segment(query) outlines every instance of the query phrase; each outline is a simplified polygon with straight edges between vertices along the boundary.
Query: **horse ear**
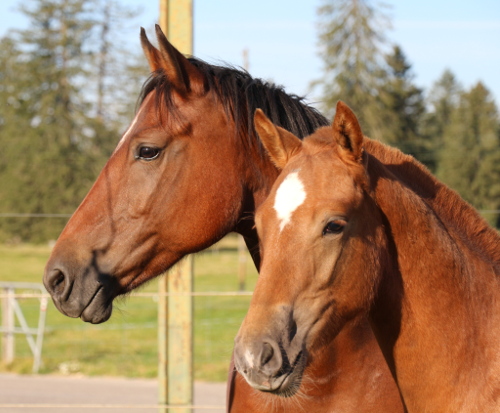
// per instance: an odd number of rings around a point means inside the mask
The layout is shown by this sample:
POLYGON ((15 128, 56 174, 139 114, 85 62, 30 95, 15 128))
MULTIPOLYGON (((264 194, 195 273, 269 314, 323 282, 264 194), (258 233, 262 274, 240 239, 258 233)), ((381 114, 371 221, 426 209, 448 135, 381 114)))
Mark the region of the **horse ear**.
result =
POLYGON ((149 40, 146 34, 145 29, 141 27, 140 35, 141 43, 144 53, 148 61, 150 68, 151 72, 155 71, 162 67, 162 59, 159 50, 154 47, 149 40))
POLYGON ((363 141, 364 137, 360 126, 358 120, 352 110, 343 102, 339 101, 336 108, 336 113, 332 125, 334 139, 341 148, 343 149, 342 154, 352 161, 359 163, 362 161, 363 149, 363 141))
POLYGON ((273 124, 267 117, 261 109, 257 109, 254 116, 254 122, 255 128, 263 144, 271 159, 278 169, 282 170, 292 155, 296 153, 302 146, 302 141, 294 135, 286 130, 273 124))
POLYGON ((187 92, 193 89, 193 86, 201 86, 204 82, 204 76, 194 65, 189 62, 187 58, 174 47, 168 40, 161 29, 160 25, 155 25, 156 33, 162 59, 162 67, 168 76, 168 78, 179 91, 185 91, 187 92))
POLYGON ((204 75, 180 53, 167 39, 163 33, 159 25, 156 25, 156 34, 160 48, 158 49, 153 46, 147 37, 145 30, 141 27, 141 44, 152 72, 162 69, 167 75, 169 80, 174 86, 178 90, 182 92, 188 92, 197 86, 202 87, 204 83, 204 75))

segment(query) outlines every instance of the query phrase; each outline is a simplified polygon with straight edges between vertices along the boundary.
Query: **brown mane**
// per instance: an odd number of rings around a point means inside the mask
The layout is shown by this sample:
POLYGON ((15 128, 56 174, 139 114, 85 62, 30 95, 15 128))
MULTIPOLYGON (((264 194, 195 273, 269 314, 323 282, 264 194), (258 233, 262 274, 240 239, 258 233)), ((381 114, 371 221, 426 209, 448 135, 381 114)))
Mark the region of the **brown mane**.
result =
POLYGON ((412 157, 403 153, 399 150, 370 139, 366 139, 365 144, 366 150, 381 161, 387 169, 409 188, 422 198, 432 210, 436 212, 448 231, 452 232, 461 239, 463 243, 473 249, 484 258, 490 262, 499 271, 500 255, 499 243, 500 239, 498 232, 487 223, 472 206, 462 199, 458 193, 436 179, 427 168, 412 157))
MULTIPOLYGON (((287 93, 282 86, 257 78, 252 77, 247 71, 230 66, 221 66, 210 64, 200 59, 192 57, 187 60, 204 75, 204 93, 213 92, 215 97, 222 105, 226 114, 234 120, 237 128, 237 134, 240 139, 246 139, 249 146, 257 146, 261 154, 265 154, 254 127, 253 120, 255 111, 259 108, 277 125, 289 131, 301 139, 311 134, 321 126, 325 126, 330 123, 320 112, 305 102, 305 98, 297 95, 287 93)), ((152 73, 143 86, 138 101, 138 107, 152 91, 156 91, 156 105, 160 111, 161 103, 169 114, 175 116, 177 112, 172 96, 173 91, 172 84, 164 70, 160 69, 152 73)))

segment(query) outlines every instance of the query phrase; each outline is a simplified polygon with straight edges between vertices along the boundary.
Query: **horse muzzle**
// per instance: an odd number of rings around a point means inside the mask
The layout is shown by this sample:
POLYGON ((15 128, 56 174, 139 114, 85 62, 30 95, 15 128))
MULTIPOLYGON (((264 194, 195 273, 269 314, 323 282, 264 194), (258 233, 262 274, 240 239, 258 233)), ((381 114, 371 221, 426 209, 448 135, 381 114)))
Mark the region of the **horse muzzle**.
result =
POLYGON ((110 318, 112 311, 112 303, 117 294, 117 289, 113 278, 109 275, 100 273, 95 267, 91 265, 83 266, 83 270, 78 271, 76 268, 57 260, 49 260, 44 275, 44 283, 45 287, 50 294, 57 309, 66 316, 76 318, 80 317, 83 321, 95 324, 104 322, 110 318))
POLYGON ((306 363, 305 353, 300 351, 294 356, 293 361, 290 361, 289 355, 284 351, 283 346, 270 339, 263 340, 261 343, 253 343, 249 346, 245 346, 237 339, 235 345, 234 357, 236 369, 252 387, 260 391, 269 392, 282 397, 290 397, 294 395, 300 386, 303 371, 306 363))

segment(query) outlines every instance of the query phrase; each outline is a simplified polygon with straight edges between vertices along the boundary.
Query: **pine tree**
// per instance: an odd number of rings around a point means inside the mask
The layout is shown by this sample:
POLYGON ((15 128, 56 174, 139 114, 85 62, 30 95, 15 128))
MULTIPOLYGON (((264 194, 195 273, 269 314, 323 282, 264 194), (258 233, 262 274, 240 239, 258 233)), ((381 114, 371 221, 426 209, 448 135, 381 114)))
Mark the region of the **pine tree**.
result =
POLYGON ((323 111, 332 112, 338 100, 343 100, 354 110, 359 117, 365 133, 372 136, 377 133, 380 124, 377 113, 377 105, 375 101, 384 67, 383 48, 385 44, 385 30, 390 27, 389 19, 383 11, 375 8, 369 0, 324 0, 318 10, 319 20, 319 39, 320 55, 323 61, 323 78, 313 83, 313 87, 322 87, 322 93, 323 111))
MULTIPOLYGON (((33 129, 30 125, 30 120, 27 115, 28 109, 31 105, 29 97, 30 74, 23 62, 23 54, 16 45, 16 41, 12 37, 6 36, 0 40, 0 100, 2 104, 0 108, 0 159, 0 213, 7 213, 21 212, 22 204, 22 198, 19 194, 19 184, 24 173, 24 166, 27 157, 32 157, 31 150, 28 143, 33 134, 33 129)), ((21 227, 24 223, 12 218, 0 217, 0 240, 21 239, 16 229, 21 227)))
POLYGON ((380 107, 380 117, 384 120, 381 125, 380 136, 374 136, 387 143, 399 148, 404 152, 412 155, 421 161, 426 162, 426 154, 425 143, 420 131, 420 127, 425 108, 423 94, 423 90, 413 84, 413 75, 411 71, 411 66, 408 62, 400 46, 394 46, 392 53, 386 56, 387 70, 384 81, 380 87, 378 98, 380 107))
POLYGON ((95 104, 93 110, 100 121, 111 125, 122 131, 130 121, 135 109, 135 100, 131 97, 138 96, 142 84, 149 69, 138 42, 132 47, 121 40, 124 27, 124 22, 138 14, 138 10, 127 7, 115 0, 93 0, 97 3, 94 11, 95 23, 95 29, 93 35, 93 70, 95 81, 95 104))
MULTIPOLYGON (((72 213, 82 200, 111 151, 118 136, 117 131, 104 125, 101 120, 90 117, 92 105, 88 100, 86 85, 90 83, 92 63, 92 35, 95 25, 90 2, 83 0, 34 0, 23 5, 23 11, 31 20, 31 28, 19 32, 16 41, 21 45, 12 58, 1 61, 5 66, 2 80, 12 91, 5 108, 0 109, 0 118, 4 121, 0 131, 0 139, 5 155, 1 161, 6 172, 0 178, 1 212, 32 213, 72 213)), ((19 238, 23 240, 39 241, 57 237, 65 221, 31 218, 22 220, 1 221, 0 235, 4 238, 19 238)), ((1 45, 0 54, 6 55, 14 51, 5 38, 1 45)))
POLYGON ((458 105, 460 95, 462 91, 461 87, 457 81, 455 75, 449 70, 445 70, 439 79, 433 85, 428 95, 427 102, 429 107, 429 111, 424 117, 422 129, 425 137, 426 147, 425 149, 430 156, 426 157, 426 163, 433 172, 437 170, 438 155, 442 149, 443 145, 443 139, 446 130, 450 124, 452 114, 458 105))
MULTIPOLYGON (((458 106, 451 115, 451 123, 444 133, 442 148, 440 152, 437 174, 442 180, 460 193, 464 199, 480 210, 496 210, 500 208, 500 132, 498 111, 489 90, 479 81, 470 91, 461 94, 458 106)), ((495 215, 491 214, 485 216, 493 224, 495 220, 495 215)))

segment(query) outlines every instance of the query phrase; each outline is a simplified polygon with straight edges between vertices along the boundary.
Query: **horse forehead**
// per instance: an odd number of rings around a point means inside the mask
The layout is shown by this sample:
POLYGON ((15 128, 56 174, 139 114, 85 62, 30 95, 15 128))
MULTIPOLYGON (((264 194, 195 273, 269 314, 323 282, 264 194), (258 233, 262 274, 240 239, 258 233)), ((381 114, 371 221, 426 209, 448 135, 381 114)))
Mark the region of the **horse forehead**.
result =
POLYGON ((310 157, 294 167, 285 177, 276 190, 273 208, 279 223, 280 233, 289 224, 293 223, 293 219, 307 220, 302 213, 296 213, 298 208, 306 205, 308 209, 335 209, 339 211, 350 210, 359 200, 359 189, 350 174, 346 172, 346 166, 340 161, 326 157, 328 163, 324 162, 317 157, 310 157))
POLYGON ((150 93, 144 100, 140 107, 131 123, 123 135, 118 143, 117 147, 115 149, 115 153, 122 146, 133 133, 139 121, 143 120, 145 114, 148 110, 148 105, 153 97, 150 93))
POLYGON ((299 170, 294 170, 286 176, 277 189, 273 207, 276 212, 280 226, 280 231, 282 231, 285 226, 290 223, 293 212, 301 205, 303 204, 306 198, 306 192, 305 187, 299 174, 299 170))

